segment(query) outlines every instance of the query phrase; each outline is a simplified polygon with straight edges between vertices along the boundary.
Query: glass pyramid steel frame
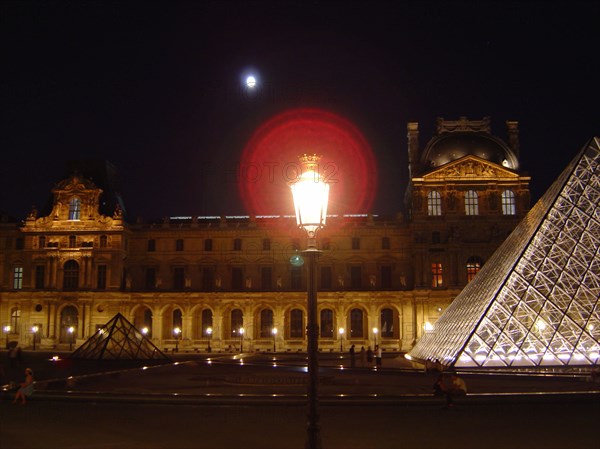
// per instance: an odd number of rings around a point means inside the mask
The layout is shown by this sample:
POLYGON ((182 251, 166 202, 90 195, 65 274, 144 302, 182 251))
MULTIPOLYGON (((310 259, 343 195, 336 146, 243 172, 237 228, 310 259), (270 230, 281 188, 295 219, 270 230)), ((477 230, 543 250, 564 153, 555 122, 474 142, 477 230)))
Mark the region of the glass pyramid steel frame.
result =
POLYGON ((584 147, 473 279, 457 297, 435 324, 432 331, 428 331, 408 354, 408 358, 423 362, 428 361, 438 362, 447 367, 542 367, 593 366, 599 364, 600 340, 600 138, 594 138, 584 147))
POLYGON ((79 359, 129 359, 136 360, 141 359, 145 360, 150 359, 164 359, 169 360, 169 358, 161 351, 126 319, 122 314, 118 313, 105 325, 99 329, 70 356, 70 358, 79 359))

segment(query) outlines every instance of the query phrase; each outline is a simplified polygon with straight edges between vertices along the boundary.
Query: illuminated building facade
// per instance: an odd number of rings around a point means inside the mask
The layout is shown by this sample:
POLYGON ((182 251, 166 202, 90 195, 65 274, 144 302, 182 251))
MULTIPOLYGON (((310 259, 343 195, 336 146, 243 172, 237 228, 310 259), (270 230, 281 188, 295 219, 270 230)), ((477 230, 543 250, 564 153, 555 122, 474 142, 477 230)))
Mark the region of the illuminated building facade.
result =
MULTIPOLYGON (((120 312, 162 350, 213 351, 251 351, 306 351, 306 275, 299 256, 305 237, 292 216, 171 217, 158 222, 128 222, 123 215, 123 204, 107 182, 92 182, 84 169, 55 185, 51 210, 41 215, 34 210, 22 223, 1 222, 0 291, 0 320, 5 341, 18 341, 22 347, 66 348, 74 341, 77 346, 120 312)), ((456 121, 439 120, 436 134, 420 148, 418 123, 408 123, 409 180, 404 208, 407 213, 389 217, 371 215, 329 216, 326 228, 319 232, 318 305, 320 351, 329 351, 379 344, 386 350, 409 351, 475 275, 529 210, 529 178, 520 172, 517 122, 507 122, 508 134, 506 141, 492 134, 489 119, 472 121, 462 118, 456 121)))

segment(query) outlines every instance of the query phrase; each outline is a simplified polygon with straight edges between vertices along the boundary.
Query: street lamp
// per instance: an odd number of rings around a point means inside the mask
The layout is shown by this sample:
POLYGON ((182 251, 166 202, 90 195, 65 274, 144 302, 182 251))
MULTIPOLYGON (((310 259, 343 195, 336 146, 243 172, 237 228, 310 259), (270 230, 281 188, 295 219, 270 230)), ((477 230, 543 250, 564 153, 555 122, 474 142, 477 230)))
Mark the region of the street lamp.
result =
POLYGON ((375 347, 377 347, 377 339, 378 329, 377 327, 373 327, 372 331, 373 331, 375 343, 375 347))
POLYGON ((206 330, 206 334, 208 335, 208 343, 207 352, 211 353, 211 340, 213 331, 212 327, 208 327, 206 330))
POLYGON ((244 352, 243 351, 243 340, 244 328, 242 327, 239 328, 240 342, 240 353, 244 352))
POLYGON ((71 325, 68 329, 68 331, 70 335, 70 351, 72 351, 73 347, 73 341, 75 328, 72 326, 71 325))
POLYGON ((35 325, 31 328, 33 335, 33 349, 35 352, 36 348, 37 332, 39 331, 39 327, 36 325, 35 325))
POLYGON ((275 354, 276 350, 276 336, 278 331, 277 328, 273 327, 272 331, 273 339, 273 351, 275 354))
POLYGON ((178 352, 178 347, 179 339, 181 334, 181 330, 178 326, 173 329, 173 333, 175 337, 175 352, 178 352))
POLYGON ((4 334, 5 332, 6 342, 6 349, 8 349, 9 345, 9 334, 11 329, 10 325, 5 325, 3 328, 4 334))
POLYGON ((318 410, 318 342, 316 270, 318 251, 316 244, 316 231, 325 226, 329 193, 329 186, 319 174, 318 164, 321 156, 306 154, 300 157, 302 172, 298 178, 290 184, 292 192, 298 227, 302 228, 308 233, 307 248, 303 253, 308 260, 307 269, 307 307, 308 367, 309 379, 307 392, 308 400, 308 421, 306 447, 310 449, 321 448, 321 443, 318 410))
POLYGON ((344 328, 339 328, 340 340, 340 352, 343 353, 343 338, 345 330, 344 328))

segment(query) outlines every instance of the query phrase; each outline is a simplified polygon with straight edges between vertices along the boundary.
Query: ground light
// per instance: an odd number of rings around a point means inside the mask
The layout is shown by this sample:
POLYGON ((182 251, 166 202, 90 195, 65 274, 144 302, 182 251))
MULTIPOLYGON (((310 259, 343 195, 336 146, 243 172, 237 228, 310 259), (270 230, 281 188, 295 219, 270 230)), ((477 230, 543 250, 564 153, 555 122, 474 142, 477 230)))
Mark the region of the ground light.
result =
POLYGON ((308 232, 307 249, 303 252, 307 260, 307 303, 308 371, 309 377, 307 393, 308 403, 308 418, 306 448, 311 449, 321 448, 321 442, 318 409, 318 338, 316 274, 317 258, 320 252, 316 245, 316 231, 325 226, 329 193, 329 186, 319 174, 319 155, 305 155, 300 158, 302 172, 298 178, 290 184, 292 192, 298 226, 308 232))

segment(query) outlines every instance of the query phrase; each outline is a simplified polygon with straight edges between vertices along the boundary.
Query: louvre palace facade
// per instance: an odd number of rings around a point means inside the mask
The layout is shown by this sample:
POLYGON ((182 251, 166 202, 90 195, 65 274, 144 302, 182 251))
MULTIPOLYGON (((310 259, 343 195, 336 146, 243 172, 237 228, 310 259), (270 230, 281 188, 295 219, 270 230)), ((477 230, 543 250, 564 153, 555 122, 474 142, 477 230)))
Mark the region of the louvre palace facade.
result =
MULTIPOLYGON (((51 209, 43 213, 33 211, 19 223, 4 219, 0 224, 0 321, 5 342, 16 341, 24 348, 59 349, 77 347, 120 312, 160 349, 186 351, 306 351, 306 269, 300 262, 307 236, 291 216, 210 216, 172 217, 156 222, 130 222, 124 217, 122 204, 101 176, 92 177, 82 167, 54 185, 51 209)), ((406 188, 404 214, 388 217, 373 215, 331 216, 317 238, 320 254, 317 270, 319 345, 321 351, 347 350, 351 344, 368 347, 378 344, 386 351, 409 351, 445 310, 530 209, 529 178, 519 168, 518 122, 507 121, 506 139, 492 134, 489 118, 475 121, 462 118, 452 121, 438 119, 436 133, 421 145, 418 123, 407 123, 409 182, 406 188)), ((106 164, 103 170, 110 174, 112 165, 106 164)))

